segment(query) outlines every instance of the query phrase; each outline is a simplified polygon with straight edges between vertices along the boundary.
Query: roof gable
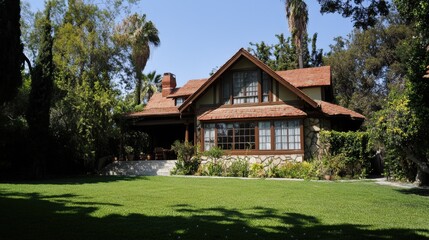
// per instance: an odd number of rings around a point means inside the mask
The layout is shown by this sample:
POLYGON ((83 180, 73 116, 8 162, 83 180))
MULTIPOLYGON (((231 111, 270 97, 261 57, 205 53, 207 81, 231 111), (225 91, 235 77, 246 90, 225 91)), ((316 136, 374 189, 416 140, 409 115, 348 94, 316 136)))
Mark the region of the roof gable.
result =
POLYGON ((202 93, 209 88, 211 84, 215 82, 216 80, 242 57, 247 59, 258 67, 264 71, 274 79, 290 90, 303 100, 313 107, 318 107, 318 103, 316 102, 296 87, 287 81, 265 64, 247 51, 245 49, 241 48, 238 52, 231 57, 223 66, 210 77, 207 81, 203 83, 199 89, 192 95, 179 107, 179 111, 181 112, 191 105, 194 101, 200 97, 202 93))
POLYGON ((284 79, 289 82, 293 85, 298 88, 308 87, 331 86, 331 70, 330 66, 321 66, 323 67, 318 67, 298 69, 282 71, 276 71, 276 73, 284 79))

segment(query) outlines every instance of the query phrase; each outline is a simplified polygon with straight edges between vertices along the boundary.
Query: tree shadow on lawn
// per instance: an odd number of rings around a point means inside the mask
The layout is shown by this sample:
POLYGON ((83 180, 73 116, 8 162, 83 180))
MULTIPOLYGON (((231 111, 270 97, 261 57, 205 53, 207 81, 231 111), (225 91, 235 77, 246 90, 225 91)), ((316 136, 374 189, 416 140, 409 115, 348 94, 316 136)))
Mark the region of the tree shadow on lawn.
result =
POLYGON ((149 178, 142 176, 108 176, 88 175, 83 176, 75 176, 59 178, 39 180, 30 181, 28 180, 6 181, 0 181, 0 183, 21 184, 31 184, 35 185, 40 184, 63 185, 70 185, 89 184, 106 183, 124 181, 145 180, 149 178))
POLYGON ((55 196, 46 196, 36 193, 26 194, 2 191, 0 195, 0 239, 146 239, 429 239, 419 234, 429 234, 427 229, 414 230, 408 229, 367 229, 371 226, 347 224, 329 225, 322 224, 316 217, 297 213, 279 212, 275 209, 260 207, 243 210, 231 209, 222 207, 210 208, 197 208, 190 205, 182 204, 171 206, 170 215, 158 216, 151 216, 142 214, 95 216, 97 211, 101 205, 107 205, 113 208, 118 206, 117 204, 75 201, 81 197, 71 194, 55 196), (248 224, 251 219, 254 225, 248 224))
POLYGON ((429 197, 429 188, 412 188, 408 189, 398 189, 397 191, 404 194, 418 195, 420 196, 429 197))

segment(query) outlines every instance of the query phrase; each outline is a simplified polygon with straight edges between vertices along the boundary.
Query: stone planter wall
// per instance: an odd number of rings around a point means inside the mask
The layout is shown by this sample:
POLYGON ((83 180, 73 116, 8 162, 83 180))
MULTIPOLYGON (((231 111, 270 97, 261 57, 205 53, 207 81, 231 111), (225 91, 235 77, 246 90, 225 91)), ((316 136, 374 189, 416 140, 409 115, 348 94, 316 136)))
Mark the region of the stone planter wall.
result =
MULTIPOLYGON (((286 162, 302 162, 304 159, 304 155, 300 154, 294 154, 290 155, 227 155, 223 156, 219 159, 216 161, 221 161, 227 166, 229 166, 232 162, 238 160, 236 159, 240 159, 248 161, 250 165, 256 163, 262 164, 264 167, 273 166, 271 165, 277 166, 282 164, 286 162)), ((211 159, 206 158, 208 157, 202 157, 202 163, 203 165, 210 161, 214 161, 211 159)))

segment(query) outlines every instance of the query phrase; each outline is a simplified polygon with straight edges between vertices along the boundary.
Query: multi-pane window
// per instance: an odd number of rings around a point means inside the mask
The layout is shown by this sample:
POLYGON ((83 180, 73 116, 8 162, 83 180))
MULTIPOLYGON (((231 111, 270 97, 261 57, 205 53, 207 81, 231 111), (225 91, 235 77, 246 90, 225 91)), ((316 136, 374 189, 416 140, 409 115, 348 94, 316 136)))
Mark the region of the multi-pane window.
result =
POLYGON ((204 150, 209 150, 212 146, 217 146, 222 149, 227 150, 246 150, 250 149, 267 150, 297 150, 301 149, 301 131, 300 120, 284 120, 280 121, 243 122, 225 123, 216 123, 204 124, 204 150), (258 137, 256 140, 256 129, 258 129, 258 137), (272 135, 275 142, 272 142, 272 135))
POLYGON ((223 104, 231 104, 230 95, 231 97, 231 80, 229 79, 224 79, 222 82, 222 100, 223 104))
POLYGON ((259 150, 271 150, 271 122, 267 121, 263 121, 265 122, 260 122, 258 123, 259 135, 259 150))
POLYGON ((255 123, 253 122, 243 122, 239 123, 235 123, 233 124, 234 128, 234 137, 235 149, 241 149, 239 150, 250 149, 255 149, 255 123))
POLYGON ((234 104, 249 103, 254 103, 258 102, 258 80, 257 71, 243 71, 239 72, 233 72, 233 98, 234 104))
POLYGON ((183 104, 184 100, 184 98, 180 97, 178 98, 176 98, 176 106, 181 106, 183 104))
POLYGON ((217 134, 217 146, 222 149, 227 150, 232 150, 233 148, 233 141, 234 133, 233 124, 231 123, 218 123, 216 124, 217 134))
POLYGON ((215 146, 215 124, 205 124, 204 127, 204 150, 207 151, 211 149, 211 148, 215 146))
POLYGON ((267 73, 263 72, 262 75, 262 102, 268 102, 269 100, 269 96, 271 85, 271 79, 269 75, 267 73))
POLYGON ((275 135, 275 142, 276 146, 275 149, 278 150, 293 150, 300 149, 301 147, 300 125, 299 120, 293 120, 291 121, 275 121, 274 123, 275 135))

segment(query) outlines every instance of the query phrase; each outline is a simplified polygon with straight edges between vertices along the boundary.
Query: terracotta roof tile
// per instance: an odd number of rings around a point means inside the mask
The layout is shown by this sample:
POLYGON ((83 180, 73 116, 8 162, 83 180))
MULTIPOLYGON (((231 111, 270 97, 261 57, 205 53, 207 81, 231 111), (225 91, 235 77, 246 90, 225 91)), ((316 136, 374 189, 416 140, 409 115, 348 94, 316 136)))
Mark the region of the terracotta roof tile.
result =
POLYGON ((335 104, 322 101, 319 100, 315 102, 318 102, 321 107, 323 113, 324 113, 330 116, 334 116, 343 115, 349 116, 353 118, 358 118, 365 119, 365 116, 349 109, 343 107, 335 104))
POLYGON ((131 113, 126 116, 130 117, 134 117, 152 115, 162 115, 179 114, 178 108, 175 105, 175 99, 171 98, 162 97, 162 93, 155 93, 150 99, 149 101, 143 110, 143 111, 131 113))
POLYGON ((306 113, 299 109, 289 105, 284 104, 282 105, 272 105, 260 106, 238 107, 230 107, 218 108, 206 111, 201 114, 197 119, 203 121, 212 120, 242 119, 256 118, 279 117, 304 116, 308 115, 306 113))
POLYGON ((208 79, 197 79, 195 80, 190 80, 182 87, 178 89, 173 93, 168 96, 170 98, 172 97, 189 96, 191 95, 199 89, 207 80, 208 79))
POLYGON ((300 88, 304 87, 327 86, 331 85, 330 73, 330 66, 326 66, 322 67, 308 68, 291 70, 281 71, 276 71, 276 73, 294 86, 300 88))

